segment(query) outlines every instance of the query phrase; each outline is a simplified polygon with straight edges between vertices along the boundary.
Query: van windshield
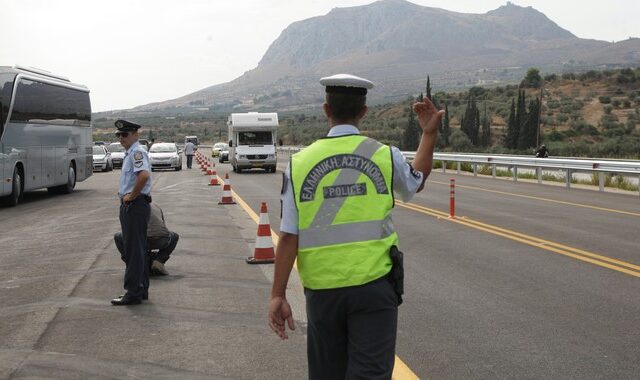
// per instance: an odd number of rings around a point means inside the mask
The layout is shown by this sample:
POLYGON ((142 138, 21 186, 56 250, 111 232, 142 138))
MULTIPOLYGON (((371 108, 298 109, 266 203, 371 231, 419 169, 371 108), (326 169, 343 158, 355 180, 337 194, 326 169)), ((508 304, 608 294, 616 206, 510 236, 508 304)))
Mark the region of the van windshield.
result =
POLYGON ((271 131, 258 131, 254 132, 239 132, 239 145, 268 145, 272 144, 272 136, 271 131))

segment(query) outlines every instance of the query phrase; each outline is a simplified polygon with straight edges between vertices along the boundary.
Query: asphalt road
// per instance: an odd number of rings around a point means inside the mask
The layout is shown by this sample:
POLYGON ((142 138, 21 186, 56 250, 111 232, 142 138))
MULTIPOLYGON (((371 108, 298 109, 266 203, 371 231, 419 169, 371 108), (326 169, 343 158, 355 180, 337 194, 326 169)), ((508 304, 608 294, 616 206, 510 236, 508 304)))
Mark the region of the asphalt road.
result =
MULTIPOLYGON (((393 218, 399 232, 406 265, 405 303, 400 307, 397 356, 420 378, 444 379, 529 378, 608 378, 637 379, 640 369, 640 205, 637 195, 625 195, 482 178, 433 172, 426 189, 407 204, 397 204, 393 218), (448 219, 449 177, 457 178, 456 219, 448 219)), ((97 173, 68 196, 49 196, 45 191, 27 194, 26 202, 15 208, 0 208, 0 362, 0 377, 23 378, 149 377, 172 378, 306 378, 303 300, 294 276, 289 293, 299 327, 287 342, 279 342, 266 326, 266 309, 270 286, 270 266, 255 267, 243 263, 250 254, 256 225, 239 206, 217 206, 221 190, 206 186, 207 179, 199 171, 154 172, 154 200, 164 207, 169 227, 182 235, 175 257, 166 265, 172 275, 152 281, 150 301, 140 308, 113 308, 107 301, 121 291, 122 269, 111 236, 119 228, 115 195, 118 172, 97 173)), ((261 202, 268 202, 272 230, 278 231, 282 164, 277 174, 254 171, 231 175, 233 191, 257 213, 261 202)), ((218 175, 230 170, 230 166, 217 164, 218 175)))
MULTIPOLYGON (((504 180, 433 172, 425 190, 406 205, 398 204, 394 211, 394 221, 399 232, 406 265, 405 303, 401 305, 397 355, 420 378, 444 379, 531 378, 618 378, 637 379, 640 373, 640 204, 637 194, 601 193, 591 190, 504 180), (449 178, 456 178, 456 222, 449 219, 449 178)), ((281 185, 282 161, 278 174, 267 174, 257 170, 233 176, 234 189, 253 206, 265 200, 271 205, 270 218, 274 231, 279 227, 278 191, 281 185)))

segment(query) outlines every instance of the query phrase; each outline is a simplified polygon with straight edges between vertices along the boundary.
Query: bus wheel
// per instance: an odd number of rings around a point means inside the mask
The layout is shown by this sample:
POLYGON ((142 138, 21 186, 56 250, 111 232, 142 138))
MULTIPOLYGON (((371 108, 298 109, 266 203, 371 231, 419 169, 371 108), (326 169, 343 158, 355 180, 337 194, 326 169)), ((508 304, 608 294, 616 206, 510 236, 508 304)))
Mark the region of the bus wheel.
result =
POLYGON ((68 172, 68 176, 67 183, 64 185, 57 186, 48 188, 49 193, 54 194, 68 194, 72 192, 75 187, 76 179, 75 168, 73 164, 70 164, 68 172))
POLYGON ((23 197, 23 193, 22 191, 23 187, 22 182, 22 178, 19 171, 17 167, 14 170, 12 181, 12 193, 8 196, 4 197, 2 200, 4 205, 9 206, 16 206, 23 197))

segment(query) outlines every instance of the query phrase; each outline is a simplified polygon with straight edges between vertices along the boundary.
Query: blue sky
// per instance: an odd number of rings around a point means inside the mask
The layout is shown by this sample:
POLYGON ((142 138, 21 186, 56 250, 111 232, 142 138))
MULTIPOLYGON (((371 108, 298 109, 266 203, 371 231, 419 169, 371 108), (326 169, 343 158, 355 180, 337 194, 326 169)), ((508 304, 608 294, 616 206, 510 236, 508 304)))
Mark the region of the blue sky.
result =
MULTIPOLYGON (((233 0, 135 0, 0 0, 0 18, 3 31, 3 41, 0 50, 0 65, 22 64, 42 68, 69 77, 73 81, 87 85, 91 90, 94 111, 130 108, 138 105, 175 98, 215 84, 227 82, 254 68, 271 44, 291 22, 325 14, 333 8, 367 4, 373 1, 345 0, 233 0)), ((618 41, 640 36, 640 0, 581 1, 567 0, 525 0, 513 2, 522 6, 533 6, 559 25, 580 37, 611 41, 618 41)), ((416 4, 468 13, 484 13, 507 3, 505 1, 477 0, 411 0, 416 4)))

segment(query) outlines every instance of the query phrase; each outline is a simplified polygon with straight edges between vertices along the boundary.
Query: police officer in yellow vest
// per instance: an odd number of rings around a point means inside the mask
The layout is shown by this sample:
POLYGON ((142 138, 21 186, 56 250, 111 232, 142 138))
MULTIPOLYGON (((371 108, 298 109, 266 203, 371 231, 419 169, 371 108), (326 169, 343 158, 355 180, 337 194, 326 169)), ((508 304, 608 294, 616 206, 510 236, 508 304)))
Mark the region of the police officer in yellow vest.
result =
POLYGON ((438 111, 428 99, 413 105, 423 134, 414 161, 408 164, 399 150, 359 134, 358 125, 367 112, 365 93, 374 86, 369 80, 346 74, 339 74, 319 80, 327 88, 323 109, 331 127, 329 134, 293 156, 283 178, 281 235, 277 246, 273 285, 269 310, 269 326, 280 338, 287 339, 286 325, 291 329, 295 328, 292 312, 286 297, 288 279, 295 260, 305 293, 308 324, 307 351, 310 379, 391 379, 394 364, 398 306, 400 299, 389 277, 393 267, 389 252, 398 245, 398 237, 391 218, 395 195, 405 202, 423 188, 425 179, 430 173, 438 128, 444 111, 438 111))

